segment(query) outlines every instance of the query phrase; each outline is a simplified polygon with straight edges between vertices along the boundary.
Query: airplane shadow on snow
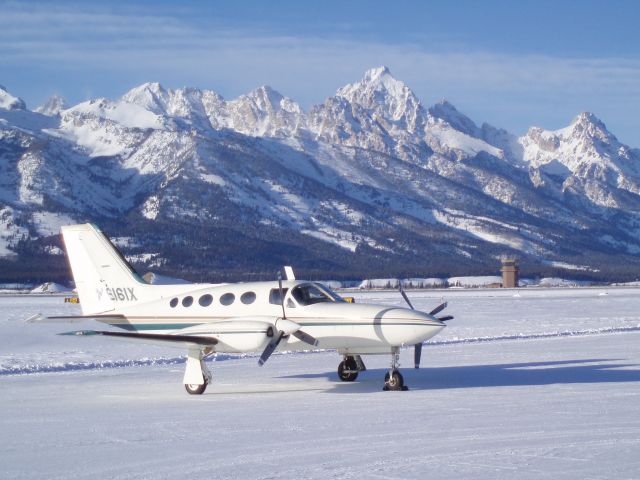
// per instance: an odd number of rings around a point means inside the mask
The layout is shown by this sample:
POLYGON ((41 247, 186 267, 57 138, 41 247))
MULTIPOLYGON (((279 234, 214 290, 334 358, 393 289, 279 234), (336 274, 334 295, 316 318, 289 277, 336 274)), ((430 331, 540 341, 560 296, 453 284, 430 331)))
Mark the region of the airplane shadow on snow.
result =
MULTIPOLYGON (((411 368, 400 369, 406 384, 411 390, 426 390, 512 386, 527 386, 561 384, 640 382, 640 365, 620 363, 621 359, 579 359, 573 360, 483 365, 472 365, 415 369, 411 368), (622 367, 638 367, 635 369, 622 369, 622 367)), ((387 370, 377 368, 361 372, 356 382, 339 382, 336 372, 312 373, 279 377, 282 378, 325 378, 340 383, 334 383, 332 391, 340 393, 361 393, 365 391, 380 391, 383 384, 383 378, 387 370)))

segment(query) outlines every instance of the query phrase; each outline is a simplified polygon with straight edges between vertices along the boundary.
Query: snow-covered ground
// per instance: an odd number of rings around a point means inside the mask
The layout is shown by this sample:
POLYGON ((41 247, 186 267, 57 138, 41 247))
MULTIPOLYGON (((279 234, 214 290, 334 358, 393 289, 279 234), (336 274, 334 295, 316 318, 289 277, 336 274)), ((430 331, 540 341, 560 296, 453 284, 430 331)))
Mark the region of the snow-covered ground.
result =
MULTIPOLYGON (((220 357, 210 365, 215 381, 201 397, 188 396, 181 385, 183 361, 179 350, 87 337, 79 338, 53 335, 79 325, 24 324, 21 320, 37 312, 56 314, 78 312, 78 305, 64 304, 62 297, 0 296, 0 478, 46 478, 55 479, 216 477, 221 478, 563 478, 638 478, 640 467, 640 299, 639 288, 436 291, 408 292, 415 307, 430 311, 444 296, 455 319, 423 351, 423 368, 416 371, 412 366, 412 348, 401 352, 408 392, 382 392, 382 379, 389 360, 386 356, 364 357, 368 368, 354 383, 341 383, 335 372, 339 359, 334 352, 274 355, 264 367, 257 367, 257 357, 220 357)), ((396 292, 356 292, 356 302, 402 304, 396 292)))

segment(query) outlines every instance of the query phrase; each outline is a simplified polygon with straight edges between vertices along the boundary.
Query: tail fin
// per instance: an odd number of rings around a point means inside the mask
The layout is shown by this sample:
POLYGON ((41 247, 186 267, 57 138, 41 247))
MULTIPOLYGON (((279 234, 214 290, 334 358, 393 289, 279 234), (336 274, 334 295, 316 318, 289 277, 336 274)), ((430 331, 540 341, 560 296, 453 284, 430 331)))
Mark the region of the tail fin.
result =
POLYGON ((83 315, 91 315, 111 311, 117 308, 133 305, 139 301, 143 286, 147 285, 122 255, 104 234, 96 226, 89 224, 62 226, 61 229, 70 265, 79 296, 83 315))

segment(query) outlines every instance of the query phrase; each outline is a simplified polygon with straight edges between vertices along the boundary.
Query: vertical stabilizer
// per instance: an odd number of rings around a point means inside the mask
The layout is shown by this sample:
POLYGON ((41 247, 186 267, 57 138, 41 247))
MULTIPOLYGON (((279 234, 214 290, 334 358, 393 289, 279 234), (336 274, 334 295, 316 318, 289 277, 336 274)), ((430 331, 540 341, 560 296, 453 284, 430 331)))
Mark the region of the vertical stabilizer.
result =
POLYGON ((142 290, 146 284, 133 269, 122 255, 102 232, 93 225, 89 224, 65 226, 61 228, 70 265, 80 300, 80 304, 84 315, 91 315, 110 311, 135 304, 141 299, 142 290))

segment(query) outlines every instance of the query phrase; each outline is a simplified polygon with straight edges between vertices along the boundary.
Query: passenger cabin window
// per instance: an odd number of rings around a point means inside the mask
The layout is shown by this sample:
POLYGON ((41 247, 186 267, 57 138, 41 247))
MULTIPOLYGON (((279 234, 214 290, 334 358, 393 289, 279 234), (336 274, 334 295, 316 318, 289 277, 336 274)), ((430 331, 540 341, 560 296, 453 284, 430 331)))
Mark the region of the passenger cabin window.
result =
POLYGON ((205 294, 199 298, 199 303, 202 307, 206 307, 212 304, 213 299, 212 295, 208 294, 205 294))
POLYGON ((256 294, 253 292, 246 292, 241 295, 240 299, 242 303, 248 305, 253 303, 256 299, 256 294))
POLYGON ((220 297, 220 303, 225 306, 228 306, 235 302, 235 295, 232 293, 226 293, 220 297))
POLYGON ((339 302, 343 301, 339 296, 328 289, 326 289, 316 284, 305 284, 295 287, 292 291, 292 295, 298 303, 302 306, 310 305, 318 303, 331 302, 339 302))
POLYGON ((191 296, 186 296, 188 297, 184 297, 182 301, 182 305, 185 307, 190 307, 193 303, 193 297, 191 296))
MULTIPOLYGON (((269 296, 269 303, 277 305, 281 305, 282 303, 282 299, 280 295, 280 289, 278 288, 273 288, 275 289, 271 289, 269 296)), ((283 287, 282 291, 284 296, 286 297, 286 296, 288 289, 283 287)))
POLYGON ((179 302, 178 298, 172 298, 170 302, 170 306, 171 308, 175 308, 177 306, 179 302))

